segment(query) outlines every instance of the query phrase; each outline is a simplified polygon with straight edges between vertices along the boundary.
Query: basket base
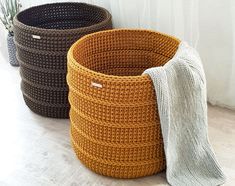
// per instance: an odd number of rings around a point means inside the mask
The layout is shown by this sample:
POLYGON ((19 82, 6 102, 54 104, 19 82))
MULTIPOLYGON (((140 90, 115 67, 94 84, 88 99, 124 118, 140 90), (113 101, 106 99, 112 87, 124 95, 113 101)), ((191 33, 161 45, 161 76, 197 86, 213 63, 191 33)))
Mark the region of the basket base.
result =
POLYGON ((71 142, 74 150, 78 159, 88 168, 96 173, 101 175, 115 178, 126 179, 138 178, 148 176, 150 176, 163 171, 164 169, 165 171, 165 160, 160 161, 153 164, 152 163, 148 164, 140 165, 136 164, 135 166, 117 165, 113 165, 108 162, 110 161, 107 161, 107 163, 97 161, 96 159, 93 159, 88 156, 75 146, 73 142, 71 142))
POLYGON ((32 101, 29 99, 24 95, 23 96, 23 97, 27 106, 31 109, 30 110, 37 114, 38 114, 45 117, 56 118, 65 118, 65 119, 69 118, 69 107, 52 107, 41 105, 32 101))

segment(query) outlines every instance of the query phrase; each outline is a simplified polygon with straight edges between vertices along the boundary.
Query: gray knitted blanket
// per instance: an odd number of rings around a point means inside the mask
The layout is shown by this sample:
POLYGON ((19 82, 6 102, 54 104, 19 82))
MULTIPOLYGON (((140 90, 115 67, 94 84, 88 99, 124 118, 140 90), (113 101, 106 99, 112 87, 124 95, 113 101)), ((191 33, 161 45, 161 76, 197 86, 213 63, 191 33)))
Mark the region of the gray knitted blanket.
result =
POLYGON ((173 186, 214 186, 223 184, 225 181, 225 177, 217 161, 216 161, 214 153, 208 139, 207 124, 207 113, 206 90, 206 82, 204 73, 200 58, 197 52, 185 42, 181 42, 175 55, 168 63, 161 67, 156 67, 148 69, 143 73, 149 75, 153 82, 157 99, 158 110, 160 117, 167 166, 166 173, 168 183, 173 186))

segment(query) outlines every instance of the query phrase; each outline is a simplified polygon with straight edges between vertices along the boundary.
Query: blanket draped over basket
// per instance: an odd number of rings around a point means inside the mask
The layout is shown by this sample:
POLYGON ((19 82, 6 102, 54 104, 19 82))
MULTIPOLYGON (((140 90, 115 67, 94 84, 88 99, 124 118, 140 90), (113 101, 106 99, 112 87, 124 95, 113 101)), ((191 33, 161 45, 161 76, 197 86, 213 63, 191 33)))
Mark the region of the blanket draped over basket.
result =
POLYGON ((223 183, 223 176, 211 150, 207 137, 205 79, 199 57, 194 53, 189 57, 187 51, 179 60, 175 51, 181 51, 180 41, 174 37, 156 32, 144 30, 134 30, 118 29, 116 30, 102 31, 85 36, 72 45, 68 53, 68 66, 67 81, 69 88, 69 101, 71 105, 70 113, 71 129, 71 141, 77 156, 87 167, 100 174, 120 178, 135 178, 154 174, 165 169, 165 156, 162 135, 163 133, 167 162, 167 174, 168 180, 171 184, 179 185, 180 176, 184 180, 179 167, 188 174, 184 175, 189 179, 182 185, 192 185, 191 182, 198 184, 196 176, 204 178, 202 183, 208 183, 206 179, 211 178, 208 185, 223 183), (151 67, 158 67, 159 75, 154 73, 152 77, 153 81, 148 74, 152 72, 151 67), (180 127, 184 140, 180 141, 181 131, 174 130, 176 126, 180 127), (188 167, 192 174, 186 171, 187 165, 194 166, 195 170, 188 167), (145 69, 150 69, 144 74, 145 69), (192 153, 199 156, 194 157, 192 153), (167 76, 170 82, 166 81, 167 76), (210 171, 205 170, 210 167, 210 171), (159 113, 161 120, 160 124, 159 113))
POLYGON ((40 5, 26 9, 17 14, 14 19, 14 25, 15 41, 17 49, 17 57, 20 63, 21 84, 21 88, 25 102, 30 109, 36 113, 47 117, 64 118, 68 118, 69 114, 68 89, 66 81, 67 65, 67 59, 66 61, 67 52, 71 45, 79 38, 87 34, 98 31, 112 28, 111 14, 103 8, 96 6, 83 3, 67 3, 56 3, 40 5))
POLYGON ((157 100, 157 105, 159 114, 166 158, 167 181, 173 186, 184 186, 188 185, 193 186, 214 186, 222 184, 225 182, 225 177, 217 161, 216 161, 214 153, 208 139, 207 128, 207 113, 206 90, 206 81, 202 65, 198 53, 184 42, 182 42, 179 47, 174 57, 163 66, 161 67, 154 67, 146 70, 143 74, 148 74, 152 79, 155 89, 157 100))

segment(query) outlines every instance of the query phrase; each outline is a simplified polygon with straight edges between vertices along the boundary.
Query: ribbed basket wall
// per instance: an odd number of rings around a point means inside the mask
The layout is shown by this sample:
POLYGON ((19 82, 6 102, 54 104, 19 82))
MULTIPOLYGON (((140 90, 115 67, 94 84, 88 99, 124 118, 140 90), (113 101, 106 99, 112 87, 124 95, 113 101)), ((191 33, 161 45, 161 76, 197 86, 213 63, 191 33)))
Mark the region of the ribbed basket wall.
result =
POLYGON ((163 65, 174 56, 179 44, 179 40, 163 34, 155 32, 140 30, 112 30, 91 34, 84 37, 72 45, 68 53, 68 67, 67 82, 69 86, 69 99, 71 106, 70 114, 71 126, 71 138, 74 149, 78 157, 87 167, 100 174, 120 178, 133 178, 151 175, 165 169, 165 162, 162 138, 158 112, 156 109, 156 99, 152 82, 149 76, 140 74, 147 68, 163 65))
POLYGON ((66 57, 69 47, 79 38, 87 34, 98 31, 112 28, 111 16, 107 10, 96 6, 82 3, 56 3, 52 4, 47 4, 30 8, 19 13, 14 19, 15 35, 15 40, 17 48, 17 54, 20 65, 20 70, 22 79, 21 86, 24 99, 29 108, 36 113, 47 117, 66 118, 68 117, 69 107, 68 98, 68 88, 66 83, 67 61, 66 57))

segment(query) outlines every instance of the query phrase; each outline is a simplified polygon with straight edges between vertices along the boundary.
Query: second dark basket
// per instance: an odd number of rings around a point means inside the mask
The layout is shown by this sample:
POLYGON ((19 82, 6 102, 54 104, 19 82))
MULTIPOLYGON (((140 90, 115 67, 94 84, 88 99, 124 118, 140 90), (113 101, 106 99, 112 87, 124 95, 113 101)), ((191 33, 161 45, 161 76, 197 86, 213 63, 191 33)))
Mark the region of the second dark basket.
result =
POLYGON ((36 113, 47 117, 64 118, 68 118, 69 108, 69 104, 67 99, 68 95, 68 90, 66 82, 66 73, 67 69, 66 60, 67 62, 66 55, 69 48, 73 43, 81 37, 87 34, 101 30, 110 29, 112 28, 111 16, 109 12, 103 8, 83 3, 54 3, 37 6, 27 9, 17 14, 14 20, 14 25, 15 41, 17 49, 17 57, 20 63, 20 71, 22 79, 21 86, 24 99, 29 108, 36 113))

